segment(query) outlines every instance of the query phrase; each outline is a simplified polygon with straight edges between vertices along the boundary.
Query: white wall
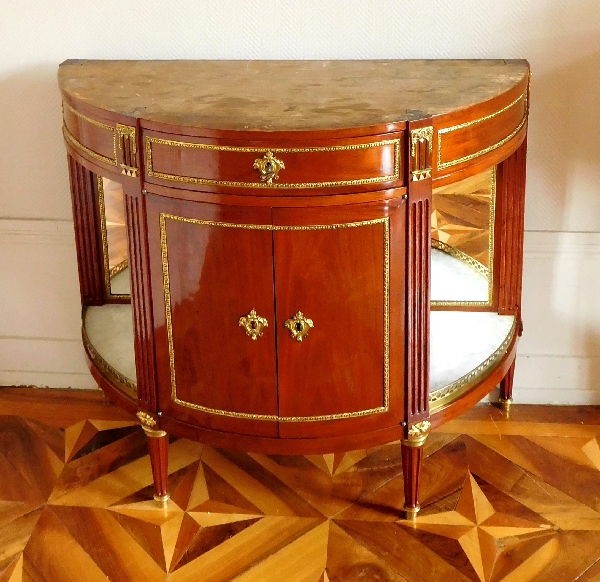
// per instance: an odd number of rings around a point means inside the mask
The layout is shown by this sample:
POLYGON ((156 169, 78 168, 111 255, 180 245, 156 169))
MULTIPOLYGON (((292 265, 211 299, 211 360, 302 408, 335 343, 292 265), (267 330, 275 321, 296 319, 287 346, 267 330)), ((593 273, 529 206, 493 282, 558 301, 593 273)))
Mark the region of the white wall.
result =
POLYGON ((154 2, 150 0, 78 2, 63 0, 2 0, 0 14, 0 300, 0 384, 25 384, 87 388, 95 386, 85 367, 79 336, 78 285, 65 154, 62 142, 60 101, 55 79, 58 63, 67 58, 145 59, 192 58, 290 59, 389 58, 528 58, 533 69, 526 219, 524 302, 525 334, 520 345, 515 391, 516 399, 522 402, 600 403, 600 90, 600 2, 596 0, 362 0, 296 0, 267 2, 232 0, 154 2))

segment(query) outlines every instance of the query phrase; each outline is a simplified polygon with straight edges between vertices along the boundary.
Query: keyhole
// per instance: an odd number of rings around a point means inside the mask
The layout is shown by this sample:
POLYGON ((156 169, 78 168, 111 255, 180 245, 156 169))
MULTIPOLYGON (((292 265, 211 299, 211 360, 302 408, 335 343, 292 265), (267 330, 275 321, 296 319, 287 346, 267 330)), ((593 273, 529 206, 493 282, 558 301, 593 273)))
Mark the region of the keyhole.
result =
POLYGON ((256 322, 252 321, 250 325, 250 326, 254 331, 257 327, 256 322))
POLYGON ((265 165, 265 170, 267 173, 271 173, 272 171, 272 166, 271 162, 267 162, 265 165))
POLYGON ((295 324, 295 327, 296 331, 301 332, 303 328, 302 324, 299 322, 295 324))

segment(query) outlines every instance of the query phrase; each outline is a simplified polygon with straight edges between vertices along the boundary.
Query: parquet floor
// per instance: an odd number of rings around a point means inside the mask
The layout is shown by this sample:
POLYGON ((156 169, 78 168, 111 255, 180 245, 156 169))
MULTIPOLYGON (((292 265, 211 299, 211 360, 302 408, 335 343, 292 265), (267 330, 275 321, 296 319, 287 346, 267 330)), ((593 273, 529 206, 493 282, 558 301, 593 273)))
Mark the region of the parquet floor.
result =
POLYGON ((400 451, 397 444, 343 454, 300 457, 267 456, 218 450, 182 439, 170 444, 170 503, 162 510, 152 500, 151 474, 144 437, 134 420, 95 394, 5 389, 0 390, 0 582, 201 581, 276 582, 418 582, 499 581, 600 582, 600 408, 515 407, 510 420, 494 407, 478 407, 432 434, 427 444, 422 483, 422 511, 415 524, 399 518, 402 495, 400 451))

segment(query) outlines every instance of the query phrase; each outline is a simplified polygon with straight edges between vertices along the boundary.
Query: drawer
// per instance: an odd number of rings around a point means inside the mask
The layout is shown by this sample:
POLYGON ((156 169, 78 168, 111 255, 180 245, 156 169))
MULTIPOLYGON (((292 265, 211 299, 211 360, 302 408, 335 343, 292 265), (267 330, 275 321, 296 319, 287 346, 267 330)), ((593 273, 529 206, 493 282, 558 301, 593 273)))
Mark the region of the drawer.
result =
POLYGON ((138 171, 138 163, 136 133, 136 125, 128 125, 135 120, 122 117, 112 120, 96 117, 75 108, 63 99, 63 135, 68 146, 85 159, 100 167, 102 172, 107 171, 130 177, 137 177, 138 171), (121 123, 119 119, 125 122, 121 123))
POLYGON ((512 140, 516 138, 526 127, 528 115, 528 78, 525 78, 517 87, 495 99, 463 111, 443 116, 435 122, 437 157, 435 167, 434 176, 440 176, 457 171, 476 163, 489 166, 499 161, 492 157, 499 154, 501 160, 511 152, 501 153, 503 147, 509 147, 512 140))
POLYGON ((188 136, 178 136, 145 130, 143 136, 146 165, 146 181, 157 184, 202 190, 233 189, 249 194, 264 196, 282 189, 306 195, 306 190, 331 189, 367 190, 403 185, 403 132, 358 138, 316 140, 304 142, 275 140, 258 142, 211 140, 188 136))
POLYGON ((81 154, 103 164, 116 167, 118 163, 117 156, 117 143, 116 124, 95 119, 76 110, 64 100, 63 109, 64 126, 63 130, 66 142, 81 154))

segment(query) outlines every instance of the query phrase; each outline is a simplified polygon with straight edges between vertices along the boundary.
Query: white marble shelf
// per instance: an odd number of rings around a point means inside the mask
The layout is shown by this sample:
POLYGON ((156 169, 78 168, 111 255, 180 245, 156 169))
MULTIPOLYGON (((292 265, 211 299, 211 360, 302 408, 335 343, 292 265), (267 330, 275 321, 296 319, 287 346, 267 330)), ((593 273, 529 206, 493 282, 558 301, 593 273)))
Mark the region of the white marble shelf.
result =
MULTIPOLYGON (((471 372, 487 365, 492 366, 494 362, 489 360, 495 354, 510 340, 513 332, 514 316, 501 316, 495 313, 485 312, 433 311, 431 315, 430 330, 431 347, 430 358, 430 394, 447 389, 458 383, 471 372)), ((86 332, 89 340, 101 357, 117 371, 132 381, 136 381, 134 357, 132 311, 130 305, 116 304, 109 304, 102 306, 94 306, 87 309, 84 322, 86 332)))
POLYGON ((120 272, 116 275, 112 277, 111 282, 111 293, 114 295, 130 295, 130 286, 129 269, 125 268, 124 270, 120 272))
POLYGON ((464 261, 441 250, 432 248, 431 255, 431 302, 488 302, 489 286, 488 277, 464 261))

